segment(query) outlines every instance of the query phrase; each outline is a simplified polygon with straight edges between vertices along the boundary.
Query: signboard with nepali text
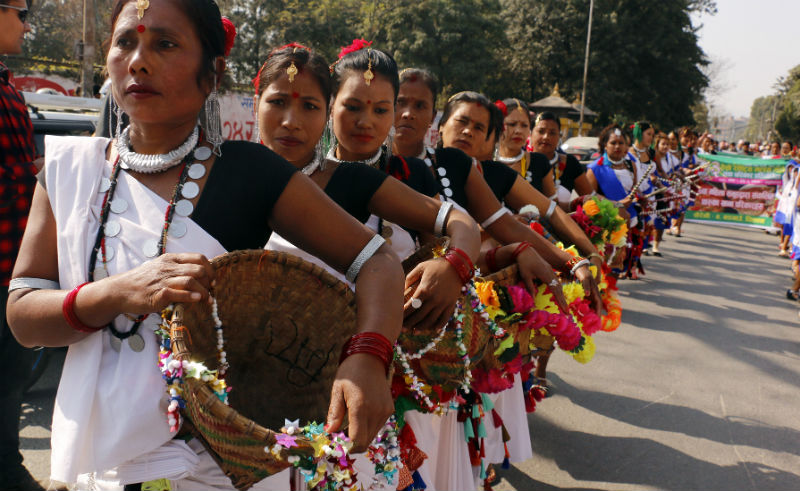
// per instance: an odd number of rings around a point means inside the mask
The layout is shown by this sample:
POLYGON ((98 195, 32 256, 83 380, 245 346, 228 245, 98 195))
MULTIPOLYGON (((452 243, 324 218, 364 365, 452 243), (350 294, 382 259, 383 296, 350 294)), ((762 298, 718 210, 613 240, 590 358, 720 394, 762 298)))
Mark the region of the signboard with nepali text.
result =
POLYGON ((696 195, 693 203, 686 212, 686 219, 696 221, 721 223, 763 228, 773 227, 772 218, 775 212, 775 194, 787 161, 780 159, 765 159, 743 156, 701 154, 698 159, 708 161, 713 168, 718 168, 719 172, 713 175, 709 173, 697 183, 696 195))

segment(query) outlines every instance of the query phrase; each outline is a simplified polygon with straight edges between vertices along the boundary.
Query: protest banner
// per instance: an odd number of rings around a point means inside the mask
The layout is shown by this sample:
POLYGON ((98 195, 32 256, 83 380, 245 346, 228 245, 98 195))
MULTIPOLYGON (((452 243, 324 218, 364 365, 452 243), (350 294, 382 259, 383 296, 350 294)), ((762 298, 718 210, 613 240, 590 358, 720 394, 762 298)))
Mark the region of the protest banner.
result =
POLYGON ((775 197, 776 189, 780 184, 786 161, 781 159, 765 159, 743 156, 702 154, 698 156, 698 160, 710 162, 712 167, 720 172, 708 175, 698 182, 695 199, 686 212, 686 219, 692 221, 721 223, 762 228, 770 228, 775 210, 775 197))

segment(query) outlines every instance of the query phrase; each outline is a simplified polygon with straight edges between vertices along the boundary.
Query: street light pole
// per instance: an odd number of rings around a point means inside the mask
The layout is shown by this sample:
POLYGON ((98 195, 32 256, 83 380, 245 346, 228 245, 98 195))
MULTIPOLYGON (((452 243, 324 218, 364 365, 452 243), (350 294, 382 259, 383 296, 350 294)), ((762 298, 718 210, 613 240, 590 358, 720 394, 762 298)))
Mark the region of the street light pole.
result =
POLYGON ((95 4, 94 0, 83 0, 83 41, 81 63, 81 78, 82 96, 90 98, 94 96, 93 90, 94 84, 93 64, 95 52, 95 4))
POLYGON ((581 103, 579 123, 578 134, 579 136, 583 136, 583 127, 585 106, 586 90, 588 72, 588 68, 590 48, 590 44, 592 25, 594 0, 590 0, 590 7, 588 24, 586 48, 585 53, 585 58, 583 78, 583 85, 581 97, 581 103))

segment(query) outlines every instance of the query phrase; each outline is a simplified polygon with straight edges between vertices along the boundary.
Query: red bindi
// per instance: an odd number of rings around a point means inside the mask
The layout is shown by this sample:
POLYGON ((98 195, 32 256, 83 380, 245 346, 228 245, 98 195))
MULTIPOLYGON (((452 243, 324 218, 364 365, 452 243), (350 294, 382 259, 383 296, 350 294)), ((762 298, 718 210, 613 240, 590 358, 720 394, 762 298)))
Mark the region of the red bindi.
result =
POLYGON ((417 76, 416 74, 412 74, 409 78, 409 81, 412 82, 416 82, 417 80, 417 76))
POLYGON ((137 32, 141 33, 145 32, 146 29, 144 25, 141 24, 137 26, 137 32))
POLYGON ((296 92, 292 92, 291 97, 297 99, 295 98, 299 98, 299 93, 295 91, 296 92))
POLYGON ((371 100, 367 100, 367 102, 366 100, 367 104, 371 104, 371 100))

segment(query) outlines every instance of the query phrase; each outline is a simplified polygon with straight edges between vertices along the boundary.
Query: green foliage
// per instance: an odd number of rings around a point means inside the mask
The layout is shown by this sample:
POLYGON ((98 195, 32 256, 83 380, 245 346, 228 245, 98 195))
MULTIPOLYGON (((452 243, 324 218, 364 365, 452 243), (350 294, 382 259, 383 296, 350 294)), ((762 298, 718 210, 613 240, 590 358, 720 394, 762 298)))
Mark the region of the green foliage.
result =
MULTIPOLYGON (((239 33, 228 64, 234 85, 247 86, 274 47, 294 41, 311 46, 333 63, 341 46, 361 37, 375 41, 374 46, 392 52, 401 67, 427 67, 440 79, 445 97, 461 90, 478 90, 493 99, 516 97, 529 102, 547 96, 557 82, 564 98, 572 102, 581 92, 589 5, 587 0, 218 0, 222 13, 233 19, 239 33)), ((646 0, 595 0, 586 106, 600 114, 599 125, 607 122, 615 115, 626 120, 648 119, 664 129, 694 122, 692 106, 699 102, 708 81, 700 69, 707 61, 697 42, 696 27, 691 24, 690 13, 715 13, 715 0, 673 0, 665 3, 646 0)), ((33 19, 36 31, 27 54, 74 61, 73 46, 80 37, 82 0, 36 0, 33 19)), ((107 26, 112 0, 97 0, 97 62, 103 62, 99 43, 108 36, 107 26)))

